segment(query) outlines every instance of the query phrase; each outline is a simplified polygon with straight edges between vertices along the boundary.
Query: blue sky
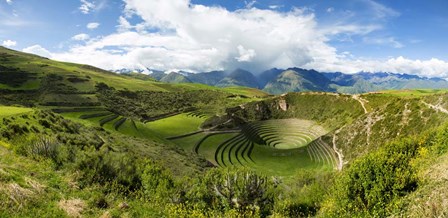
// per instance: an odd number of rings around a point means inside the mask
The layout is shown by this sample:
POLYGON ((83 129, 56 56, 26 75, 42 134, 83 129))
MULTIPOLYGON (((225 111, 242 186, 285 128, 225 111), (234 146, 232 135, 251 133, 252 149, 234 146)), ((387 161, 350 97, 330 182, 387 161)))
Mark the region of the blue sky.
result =
POLYGON ((345 1, 315 0, 236 0, 232 1, 214 0, 6 0, 0 0, 0 44, 13 49, 34 53, 55 59, 89 64, 113 70, 120 68, 201 71, 223 69, 244 68, 256 73, 274 67, 295 67, 312 68, 323 71, 340 71, 350 73, 362 71, 386 71, 448 78, 448 0, 396 0, 392 1, 370 0, 349 0, 345 1))

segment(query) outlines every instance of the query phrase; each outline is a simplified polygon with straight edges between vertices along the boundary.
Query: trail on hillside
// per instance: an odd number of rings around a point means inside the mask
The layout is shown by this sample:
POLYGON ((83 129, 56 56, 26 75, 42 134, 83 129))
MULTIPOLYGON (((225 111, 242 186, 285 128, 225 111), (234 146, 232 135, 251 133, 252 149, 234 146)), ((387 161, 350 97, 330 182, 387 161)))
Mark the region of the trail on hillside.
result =
POLYGON ((367 102, 367 100, 361 98, 360 95, 352 95, 352 98, 358 101, 361 105, 364 110, 365 114, 369 113, 368 112, 365 106, 365 102, 367 102))
POLYGON ((421 102, 430 108, 443 113, 448 114, 448 110, 439 105, 440 104, 436 105, 430 104, 422 100, 421 102))
POLYGON ((340 172, 342 170, 344 162, 343 161, 343 156, 342 152, 340 152, 336 145, 336 142, 337 138, 336 134, 339 133, 339 129, 333 134, 333 138, 332 142, 333 146, 333 150, 334 150, 338 157, 339 162, 337 168, 340 172))

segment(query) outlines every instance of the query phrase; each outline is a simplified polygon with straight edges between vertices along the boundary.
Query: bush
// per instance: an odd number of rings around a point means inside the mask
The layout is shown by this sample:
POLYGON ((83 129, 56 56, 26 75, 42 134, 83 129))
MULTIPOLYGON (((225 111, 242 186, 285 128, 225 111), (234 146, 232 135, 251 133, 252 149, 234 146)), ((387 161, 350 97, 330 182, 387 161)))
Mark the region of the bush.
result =
POLYGON ((142 184, 144 192, 146 198, 148 198, 153 201, 166 202, 171 202, 178 203, 179 199, 176 196, 176 191, 175 182, 171 175, 171 173, 153 163, 148 162, 145 166, 142 176, 142 184))
POLYGON ((28 154, 34 158, 37 159, 41 157, 48 158, 52 159, 53 161, 58 162, 59 148, 59 142, 58 142, 54 139, 45 136, 41 136, 37 141, 31 144, 28 150, 28 154))
POLYGON ((415 168, 412 163, 418 153, 419 145, 416 140, 410 139, 405 139, 390 144, 376 152, 371 153, 355 161, 336 181, 335 189, 333 195, 327 203, 330 209, 328 212, 332 216, 338 216, 350 214, 368 214, 381 217, 387 215, 393 202, 403 196, 416 189, 418 181, 415 168))
POLYGON ((140 167, 136 160, 132 155, 105 151, 93 152, 91 153, 86 153, 84 157, 78 159, 78 162, 75 167, 81 171, 81 181, 83 186, 86 186, 95 183, 102 185, 109 185, 119 190, 118 191, 127 193, 137 190, 141 188, 141 177, 140 179, 141 172, 140 167))
POLYGON ((189 196, 199 203, 201 202, 209 207, 210 209, 222 211, 236 210, 241 214, 248 214, 257 215, 264 217, 270 214, 273 208, 276 186, 272 180, 266 176, 260 175, 251 170, 244 168, 216 168, 207 172, 206 176, 202 180, 198 186, 190 191, 189 196))

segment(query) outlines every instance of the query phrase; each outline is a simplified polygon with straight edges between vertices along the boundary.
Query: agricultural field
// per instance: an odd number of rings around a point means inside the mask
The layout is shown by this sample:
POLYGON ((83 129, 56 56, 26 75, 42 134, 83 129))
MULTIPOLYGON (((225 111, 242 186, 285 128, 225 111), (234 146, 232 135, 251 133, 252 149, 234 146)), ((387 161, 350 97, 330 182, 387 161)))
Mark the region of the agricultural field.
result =
POLYGON ((153 131, 161 136, 166 138, 169 137, 173 137, 182 135, 187 134, 192 132, 201 131, 200 126, 207 118, 207 116, 199 114, 191 113, 184 113, 162 119, 145 123, 145 127, 153 131))
POLYGON ((199 127, 208 117, 194 112, 180 114, 150 122, 145 123, 126 118, 105 110, 93 110, 92 111, 61 113, 65 116, 92 126, 101 126, 105 129, 131 136, 165 142, 170 141, 188 152, 193 152, 204 157, 216 166, 244 166, 259 170, 274 175, 290 175, 301 169, 331 170, 337 167, 338 161, 336 154, 329 145, 319 138, 327 133, 325 129, 312 121, 297 119, 286 119, 259 121, 251 123, 238 130, 217 131, 213 130, 204 130, 199 127))
POLYGON ((196 153, 202 156, 215 165, 224 167, 231 166, 244 166, 259 170, 272 175, 290 175, 304 169, 319 170, 333 170, 339 165, 335 151, 325 142, 320 138, 328 132, 322 127, 312 121, 296 119, 280 119, 276 120, 260 121, 251 123, 245 126, 240 130, 216 131, 205 132, 174 139, 173 142, 185 149, 196 153))

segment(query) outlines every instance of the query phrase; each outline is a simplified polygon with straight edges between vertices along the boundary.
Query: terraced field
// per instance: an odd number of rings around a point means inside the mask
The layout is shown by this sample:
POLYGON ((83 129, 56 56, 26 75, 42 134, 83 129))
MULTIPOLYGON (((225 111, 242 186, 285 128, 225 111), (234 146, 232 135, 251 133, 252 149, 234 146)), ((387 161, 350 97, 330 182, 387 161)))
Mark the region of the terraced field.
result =
POLYGON ((60 113, 65 117, 72 119, 90 126, 100 126, 109 131, 116 131, 126 135, 159 141, 167 142, 166 138, 176 137, 193 132, 200 133, 200 125, 208 118, 200 112, 194 112, 184 113, 154 121, 145 123, 115 114, 100 107, 85 107, 83 108, 61 108, 53 109, 53 111, 60 113))
POLYGON ((281 120, 271 120, 255 122, 247 125, 238 130, 201 132, 174 139, 174 142, 186 149, 203 156, 212 163, 218 166, 240 165, 258 169, 267 173, 288 175, 296 171, 306 169, 324 169, 331 170, 336 168, 338 164, 338 158, 332 147, 320 138, 328 132, 325 129, 312 121, 296 119, 283 119, 281 120))
POLYGON ((271 147, 279 149, 288 149, 297 148, 305 146, 327 132, 325 129, 311 121, 306 120, 292 119, 283 119, 279 120, 273 120, 261 121, 253 123, 244 127, 242 131, 248 137, 252 139, 260 144, 265 144, 271 147))
POLYGON ((145 126, 165 138, 180 136, 194 132, 200 131, 200 125, 206 120, 207 116, 201 114, 196 112, 191 112, 187 113, 184 113, 158 120, 145 123, 145 126))
POLYGON ((240 129, 221 131, 202 130, 200 126, 208 117, 198 112, 184 113, 150 122, 144 123, 120 116, 101 108, 85 108, 85 111, 74 109, 70 112, 63 113, 63 115, 91 125, 101 126, 107 130, 120 132, 127 135, 161 141, 168 140, 188 151, 201 155, 215 165, 220 166, 227 166, 236 165, 249 167, 273 174, 287 175, 303 169, 321 169, 332 170, 338 166, 338 158, 332 147, 322 140, 321 136, 325 135, 327 132, 324 128, 312 121, 296 119, 285 119, 261 121, 250 123, 240 129))

